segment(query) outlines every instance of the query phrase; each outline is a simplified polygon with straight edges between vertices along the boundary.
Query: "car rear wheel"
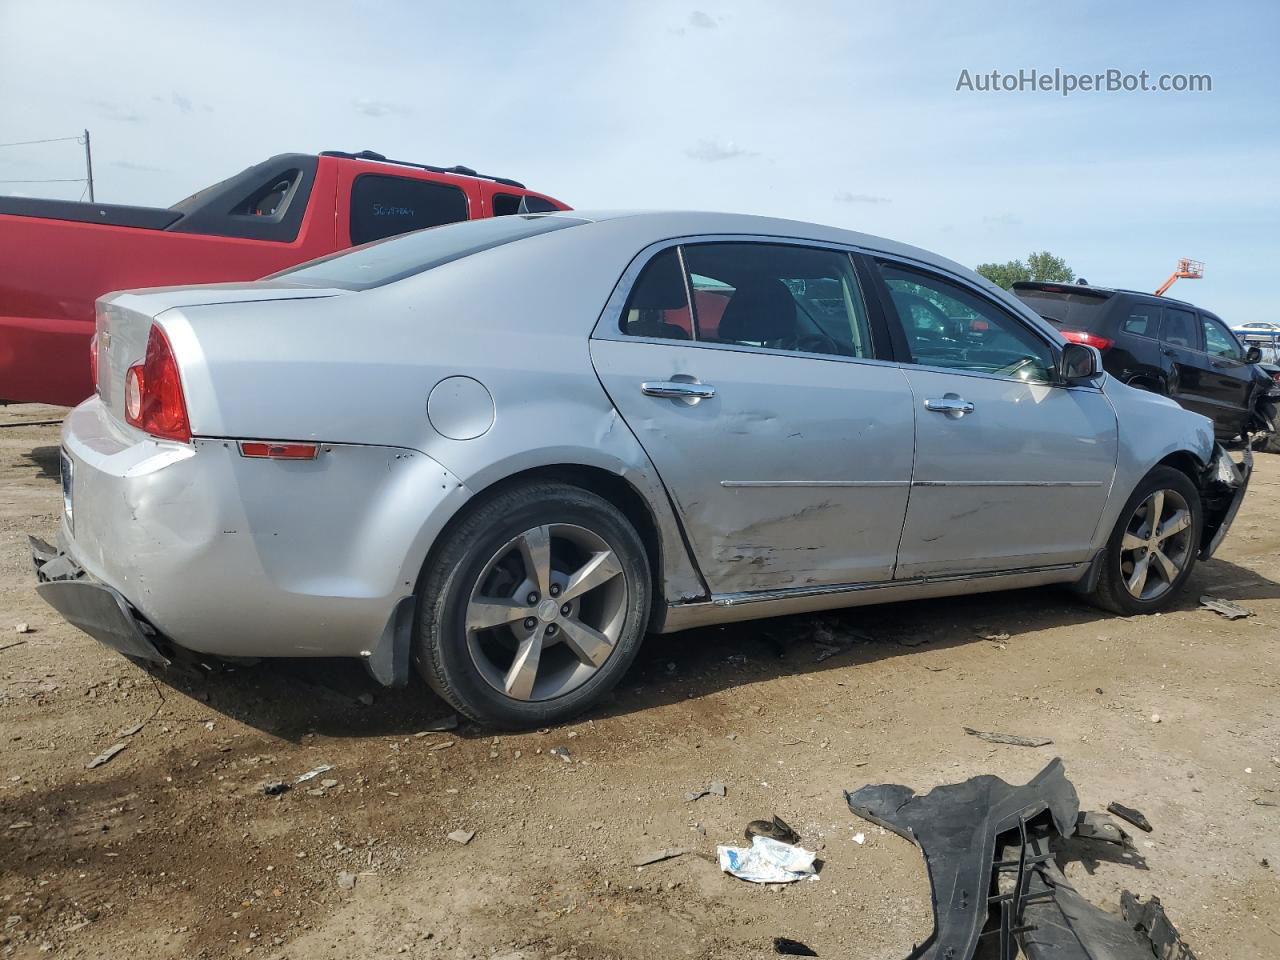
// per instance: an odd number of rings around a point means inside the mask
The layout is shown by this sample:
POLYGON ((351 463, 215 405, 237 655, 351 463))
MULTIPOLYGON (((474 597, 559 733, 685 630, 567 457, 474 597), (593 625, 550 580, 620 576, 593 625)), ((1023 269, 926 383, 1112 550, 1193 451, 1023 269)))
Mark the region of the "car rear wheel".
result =
POLYGON ((1107 543, 1097 585, 1088 598, 1099 607, 1125 615, 1156 612, 1168 608, 1193 571, 1199 549, 1202 510, 1199 493, 1186 474, 1172 467, 1159 466, 1146 476, 1128 500, 1107 543))
POLYGON ((506 490, 477 507, 452 529, 423 574, 415 652, 418 668, 429 685, 460 712, 477 721, 509 728, 538 726, 567 719, 594 704, 617 683, 636 656, 647 623, 650 588, 649 568, 641 538, 618 508, 597 495, 566 484, 538 482, 506 490))

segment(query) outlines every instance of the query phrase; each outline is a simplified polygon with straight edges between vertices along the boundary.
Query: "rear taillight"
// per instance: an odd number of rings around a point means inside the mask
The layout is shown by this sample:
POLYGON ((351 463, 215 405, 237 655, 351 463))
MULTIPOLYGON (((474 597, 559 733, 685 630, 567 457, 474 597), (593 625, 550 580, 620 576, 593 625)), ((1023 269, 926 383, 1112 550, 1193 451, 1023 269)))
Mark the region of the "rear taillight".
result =
POLYGON ((169 341, 161 328, 153 324, 150 329, 144 361, 128 368, 125 382, 125 417, 127 422, 155 436, 185 442, 191 441, 190 426, 178 368, 169 341))
POLYGON ((90 364, 91 380, 96 393, 99 385, 98 372, 98 335, 95 333, 91 338, 89 346, 90 356, 90 364))
POLYGON ((1086 331, 1072 330, 1059 330, 1060 334, 1066 339, 1073 342, 1094 347, 1101 351, 1113 345, 1113 339, 1094 334, 1086 331))

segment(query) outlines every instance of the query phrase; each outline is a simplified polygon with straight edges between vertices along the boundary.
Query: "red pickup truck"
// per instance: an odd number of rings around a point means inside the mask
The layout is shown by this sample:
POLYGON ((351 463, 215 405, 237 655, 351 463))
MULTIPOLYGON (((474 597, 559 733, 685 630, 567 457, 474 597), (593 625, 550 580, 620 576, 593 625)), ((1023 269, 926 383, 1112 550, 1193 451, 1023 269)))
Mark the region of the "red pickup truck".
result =
POLYGON ((569 208, 510 179, 483 175, 463 166, 444 168, 389 160, 371 151, 348 153, 332 151, 317 155, 283 154, 255 165, 166 209, 0 196, 0 401, 75 405, 93 393, 89 343, 95 329, 95 300, 111 290, 254 279, 344 248, 404 232, 467 219, 569 208))

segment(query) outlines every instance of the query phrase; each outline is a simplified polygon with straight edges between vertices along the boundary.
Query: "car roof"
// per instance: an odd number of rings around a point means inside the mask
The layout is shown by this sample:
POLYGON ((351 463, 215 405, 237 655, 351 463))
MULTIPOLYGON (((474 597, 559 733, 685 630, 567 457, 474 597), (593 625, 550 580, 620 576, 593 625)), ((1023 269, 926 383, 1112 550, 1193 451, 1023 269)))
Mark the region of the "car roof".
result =
POLYGON ((615 221, 621 227, 633 227, 637 234, 652 233, 653 242, 685 236, 714 234, 731 235, 735 234, 773 236, 781 238, 842 244, 890 254, 983 280, 968 267, 919 247, 862 232, 809 222, 756 215, 706 211, 648 210, 574 210, 544 214, 551 217, 562 216, 601 224, 615 221))
POLYGON ((1119 293, 1162 303, 1174 303, 1191 308, 1209 312, 1187 301, 1165 296, 1157 296, 1152 292, 1123 288, 1116 288, 1071 282, 1039 281, 1015 281, 1012 286, 1014 293, 1026 293, 1047 292, 1067 294, 1075 293, 1094 294, 1106 299, 1119 293))

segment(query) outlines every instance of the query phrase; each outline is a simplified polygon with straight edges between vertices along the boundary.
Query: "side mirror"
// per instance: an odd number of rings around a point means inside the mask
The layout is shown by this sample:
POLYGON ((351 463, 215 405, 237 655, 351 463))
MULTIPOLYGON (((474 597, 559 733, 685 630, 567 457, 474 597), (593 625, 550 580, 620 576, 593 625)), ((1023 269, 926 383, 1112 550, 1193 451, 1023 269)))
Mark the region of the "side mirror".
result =
POLYGON ((1094 347, 1068 341, 1063 348, 1059 361, 1059 376, 1062 381, 1069 384, 1089 381, 1096 377, 1103 370, 1101 353, 1094 347))
POLYGON ((1262 352, 1260 347, 1256 346, 1249 346, 1246 351, 1245 356, 1246 363, 1260 363, 1262 359, 1262 352))

